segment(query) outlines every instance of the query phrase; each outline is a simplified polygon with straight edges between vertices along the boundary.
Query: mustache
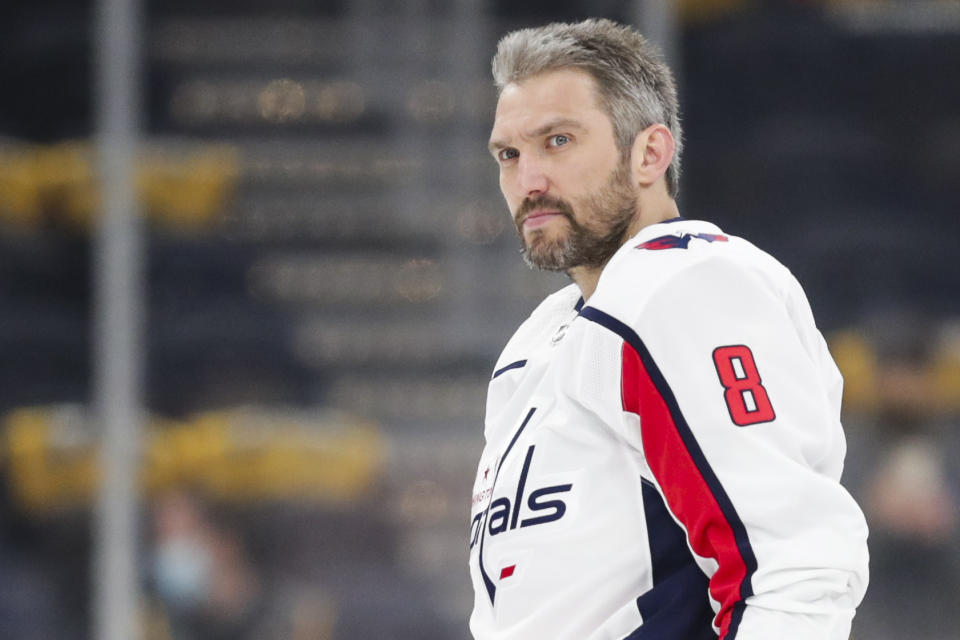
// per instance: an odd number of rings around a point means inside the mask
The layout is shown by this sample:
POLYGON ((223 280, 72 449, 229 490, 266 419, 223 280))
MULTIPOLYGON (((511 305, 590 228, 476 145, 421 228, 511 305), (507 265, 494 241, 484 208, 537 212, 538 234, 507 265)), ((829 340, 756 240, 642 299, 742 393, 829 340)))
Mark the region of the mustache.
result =
POLYGON ((545 209, 557 211, 572 221, 573 219, 573 209, 568 203, 561 199, 549 196, 542 196, 535 198, 525 198, 514 214, 514 218, 518 226, 522 225, 525 220, 532 211, 545 209))

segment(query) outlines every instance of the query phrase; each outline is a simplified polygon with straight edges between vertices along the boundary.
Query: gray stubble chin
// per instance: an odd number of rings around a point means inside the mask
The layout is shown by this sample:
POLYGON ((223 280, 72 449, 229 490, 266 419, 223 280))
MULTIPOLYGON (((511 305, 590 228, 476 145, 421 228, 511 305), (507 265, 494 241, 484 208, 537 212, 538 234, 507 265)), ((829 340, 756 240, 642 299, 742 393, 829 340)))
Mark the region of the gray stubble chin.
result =
POLYGON ((567 271, 570 267, 569 263, 575 260, 572 249, 570 221, 567 217, 568 227, 566 235, 558 241, 550 241, 545 238, 545 233, 540 230, 533 231, 528 242, 521 229, 517 229, 521 243, 521 254, 525 264, 532 269, 548 271, 567 271))

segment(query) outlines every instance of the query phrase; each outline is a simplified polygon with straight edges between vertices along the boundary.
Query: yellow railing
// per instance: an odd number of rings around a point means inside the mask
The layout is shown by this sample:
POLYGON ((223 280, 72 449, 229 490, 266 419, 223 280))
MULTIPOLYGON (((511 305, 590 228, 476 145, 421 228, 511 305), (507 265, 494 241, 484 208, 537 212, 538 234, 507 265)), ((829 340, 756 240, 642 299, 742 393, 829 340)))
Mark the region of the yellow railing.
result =
MULTIPOLYGON (((0 150, 0 222, 27 227, 57 225, 70 228, 89 229, 99 210, 99 192, 96 176, 95 149, 89 142, 65 142, 48 146, 21 145, 0 150)), ((135 172, 138 193, 144 212, 154 224, 178 229, 197 230, 211 226, 227 204, 234 190, 239 170, 238 154, 229 147, 210 146, 187 150, 145 150, 139 156, 135 172)))
MULTIPOLYGON (((379 430, 372 424, 346 419, 256 410, 239 409, 199 414, 185 421, 151 420, 144 434, 140 477, 142 488, 148 494, 179 486, 199 488, 213 496, 229 501, 294 500, 340 504, 361 498, 375 485, 383 467, 384 445, 379 430)), ((47 512, 89 506, 94 495, 98 475, 96 434, 77 407, 63 408, 29 408, 12 411, 5 418, 1 449, 12 497, 29 512, 47 512)))

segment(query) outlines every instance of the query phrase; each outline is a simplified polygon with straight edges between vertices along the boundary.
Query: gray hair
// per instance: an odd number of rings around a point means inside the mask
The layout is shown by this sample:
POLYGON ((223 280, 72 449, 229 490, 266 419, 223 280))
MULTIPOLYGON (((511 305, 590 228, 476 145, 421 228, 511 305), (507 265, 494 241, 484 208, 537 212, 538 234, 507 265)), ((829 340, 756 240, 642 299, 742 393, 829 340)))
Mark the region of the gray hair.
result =
POLYGON ((553 23, 542 27, 522 29, 509 33, 500 40, 492 65, 494 81, 500 92, 506 84, 519 82, 542 73, 563 68, 577 68, 588 72, 597 84, 600 101, 611 120, 617 145, 624 157, 628 157, 637 135, 652 124, 662 123, 672 132, 676 146, 672 161, 666 172, 666 185, 671 197, 676 198, 679 185, 682 134, 675 83, 671 72, 658 49, 632 28, 604 19, 591 19, 576 23, 553 23))

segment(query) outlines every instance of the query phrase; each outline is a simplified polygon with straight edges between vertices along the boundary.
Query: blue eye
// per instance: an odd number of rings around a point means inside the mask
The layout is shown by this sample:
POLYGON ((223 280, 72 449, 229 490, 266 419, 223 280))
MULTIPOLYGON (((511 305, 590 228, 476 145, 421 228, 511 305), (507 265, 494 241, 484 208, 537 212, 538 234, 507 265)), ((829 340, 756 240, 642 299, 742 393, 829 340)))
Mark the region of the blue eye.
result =
POLYGON ((519 155, 517 150, 512 148, 504 148, 497 153, 497 157, 499 161, 503 162, 514 158, 519 155))
POLYGON ((548 137, 548 146, 555 147, 562 146, 568 143, 570 139, 567 135, 561 134, 556 134, 548 137))

